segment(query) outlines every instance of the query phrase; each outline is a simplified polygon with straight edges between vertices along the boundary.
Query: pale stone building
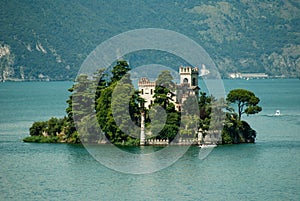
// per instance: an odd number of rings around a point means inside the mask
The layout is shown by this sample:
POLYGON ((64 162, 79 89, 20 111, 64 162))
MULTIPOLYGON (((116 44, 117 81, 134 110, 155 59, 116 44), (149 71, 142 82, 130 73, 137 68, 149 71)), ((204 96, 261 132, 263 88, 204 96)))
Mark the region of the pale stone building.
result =
MULTIPOLYGON (((181 107, 183 102, 185 101, 188 96, 194 96, 198 97, 199 91, 198 82, 199 72, 197 67, 191 68, 193 67, 180 67, 179 69, 180 79, 180 83, 176 85, 175 90, 172 92, 176 95, 173 98, 173 102, 177 111, 181 111, 181 107)), ((154 92, 156 84, 156 82, 155 81, 151 81, 147 78, 141 78, 138 83, 138 87, 140 92, 140 96, 146 101, 144 105, 145 108, 150 108, 151 106, 154 102, 154 92)))
POLYGON ((145 108, 150 108, 150 107, 153 103, 154 99, 153 97, 156 84, 156 82, 155 81, 151 82, 148 78, 141 78, 138 83, 139 90, 140 92, 140 96, 146 101, 144 105, 145 108))

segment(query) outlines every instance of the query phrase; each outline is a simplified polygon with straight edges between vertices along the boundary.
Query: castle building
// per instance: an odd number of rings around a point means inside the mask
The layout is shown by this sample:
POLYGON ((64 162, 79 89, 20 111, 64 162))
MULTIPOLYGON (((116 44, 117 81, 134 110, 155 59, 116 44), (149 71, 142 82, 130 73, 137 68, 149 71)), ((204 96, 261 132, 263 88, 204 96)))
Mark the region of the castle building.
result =
MULTIPOLYGON (((199 95, 199 91, 198 82, 199 72, 197 67, 194 68, 190 67, 180 67, 179 69, 180 79, 180 83, 175 85, 175 89, 173 92, 175 95, 172 100, 173 104, 174 104, 177 111, 181 111, 182 105, 185 100, 190 96, 194 96, 198 97, 199 95)), ((156 82, 155 81, 151 81, 147 78, 144 77, 140 79, 138 83, 138 87, 140 92, 140 96, 146 101, 144 105, 145 108, 150 108, 151 106, 154 102, 154 91, 156 86, 156 82)))
POLYGON ((152 82, 147 78, 144 77, 140 79, 138 83, 138 87, 140 92, 140 96, 147 102, 144 103, 144 107, 148 109, 150 108, 150 107, 154 102, 154 96, 153 98, 155 88, 156 86, 156 82, 154 81, 152 82))

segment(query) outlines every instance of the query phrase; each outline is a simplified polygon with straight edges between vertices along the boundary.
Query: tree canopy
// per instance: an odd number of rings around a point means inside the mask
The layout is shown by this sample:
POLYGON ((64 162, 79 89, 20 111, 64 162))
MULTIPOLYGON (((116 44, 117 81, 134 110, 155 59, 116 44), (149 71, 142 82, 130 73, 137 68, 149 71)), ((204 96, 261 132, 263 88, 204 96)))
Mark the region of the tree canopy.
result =
POLYGON ((175 106, 172 102, 174 95, 173 91, 175 86, 173 81, 173 77, 171 76, 170 71, 162 71, 159 75, 156 81, 156 85, 154 92, 154 106, 158 106, 154 108, 153 107, 152 111, 158 118, 152 118, 150 128, 151 126, 151 132, 156 135, 158 135, 154 137, 161 139, 168 139, 172 141, 176 136, 179 130, 180 120, 180 113, 175 110, 175 106), (166 121, 162 123, 161 119, 165 115, 166 121))
MULTIPOLYGON (((261 107, 257 105, 260 101, 261 100, 257 97, 255 95, 253 92, 243 89, 234 89, 229 92, 226 99, 229 104, 235 104, 237 105, 238 119, 240 120, 243 113, 244 115, 244 113, 248 115, 251 114, 255 114, 261 111, 262 109, 261 107)), ((230 108, 230 110, 234 111, 234 109, 230 108)))
POLYGON ((96 101, 96 112, 99 124, 102 130, 105 134, 108 140, 112 143, 116 144, 127 143, 134 144, 138 144, 137 137, 137 131, 133 126, 139 124, 140 111, 138 105, 139 102, 138 91, 134 89, 130 77, 130 75, 126 73, 131 69, 126 61, 118 61, 116 66, 112 70, 112 74, 111 81, 104 87, 98 92, 99 96, 96 101))

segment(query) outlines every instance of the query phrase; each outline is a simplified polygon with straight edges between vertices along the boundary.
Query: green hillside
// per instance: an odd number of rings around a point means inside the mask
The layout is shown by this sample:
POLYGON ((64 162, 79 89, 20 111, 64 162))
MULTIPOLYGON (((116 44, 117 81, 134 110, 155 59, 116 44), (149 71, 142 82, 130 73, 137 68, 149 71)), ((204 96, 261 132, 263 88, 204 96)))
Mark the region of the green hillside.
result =
MULTIPOLYGON (((0 80, 7 79, 35 80, 42 79, 59 80, 74 79, 81 64, 89 53, 100 43, 117 34, 137 28, 160 28, 169 29, 184 34, 199 43, 212 57, 223 76, 233 72, 264 72, 274 76, 300 77, 300 2, 295 0, 285 1, 248 1, 244 0, 238 1, 210 1, 206 2, 192 1, 180 1, 176 2, 155 0, 149 1, 86 1, 80 0, 70 1, 45 1, 39 0, 33 1, 1 0, 0 5, 0 80)), ((131 66, 139 65, 139 59, 146 57, 144 52, 130 56, 131 66)), ((163 61, 171 66, 180 65, 167 58, 163 61)), ((146 58, 151 62, 160 57, 155 54, 146 58)))

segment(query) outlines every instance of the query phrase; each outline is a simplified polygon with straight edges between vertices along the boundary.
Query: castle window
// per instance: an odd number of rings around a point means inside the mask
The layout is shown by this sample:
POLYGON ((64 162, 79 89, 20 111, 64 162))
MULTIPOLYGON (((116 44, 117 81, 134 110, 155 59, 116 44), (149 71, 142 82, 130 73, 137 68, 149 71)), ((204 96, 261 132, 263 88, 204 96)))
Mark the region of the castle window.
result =
POLYGON ((151 89, 150 93, 152 96, 153 92, 153 89, 151 89))
POLYGON ((188 79, 186 78, 184 78, 183 82, 186 83, 188 83, 188 79))
POLYGON ((192 81, 192 86, 196 86, 196 78, 193 78, 192 81))
POLYGON ((141 92, 142 96, 144 93, 144 89, 142 89, 141 92))

